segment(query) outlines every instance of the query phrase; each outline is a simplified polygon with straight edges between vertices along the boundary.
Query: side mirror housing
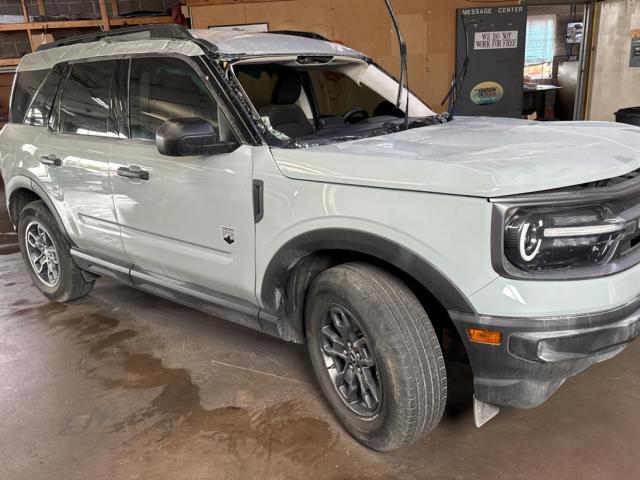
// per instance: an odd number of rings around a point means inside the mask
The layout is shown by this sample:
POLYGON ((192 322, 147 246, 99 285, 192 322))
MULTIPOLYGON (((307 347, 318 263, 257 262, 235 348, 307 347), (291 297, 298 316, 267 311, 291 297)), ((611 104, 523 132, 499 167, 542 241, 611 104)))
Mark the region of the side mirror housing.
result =
POLYGON ((221 142, 217 132, 211 123, 201 118, 181 118, 168 120, 161 125, 156 134, 156 145, 160 154, 174 157, 210 155, 229 153, 238 148, 238 144, 234 142, 221 142))

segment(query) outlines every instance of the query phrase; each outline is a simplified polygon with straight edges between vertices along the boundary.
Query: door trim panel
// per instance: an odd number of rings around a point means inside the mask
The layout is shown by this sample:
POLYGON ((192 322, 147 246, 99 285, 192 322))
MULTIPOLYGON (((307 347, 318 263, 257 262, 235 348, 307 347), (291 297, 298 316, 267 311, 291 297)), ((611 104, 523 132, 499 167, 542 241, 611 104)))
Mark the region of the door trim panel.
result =
POLYGON ((246 327, 279 337, 277 328, 274 328, 277 319, 261 314, 259 307, 248 302, 210 291, 194 285, 157 277, 144 272, 136 271, 134 265, 127 264, 89 254, 74 248, 71 254, 78 267, 95 274, 112 278, 125 284, 194 309, 246 327))
POLYGON ((130 271, 133 266, 115 260, 88 254, 73 247, 70 252, 72 257, 79 268, 101 276, 105 276, 117 280, 130 286, 135 286, 130 276, 130 271))

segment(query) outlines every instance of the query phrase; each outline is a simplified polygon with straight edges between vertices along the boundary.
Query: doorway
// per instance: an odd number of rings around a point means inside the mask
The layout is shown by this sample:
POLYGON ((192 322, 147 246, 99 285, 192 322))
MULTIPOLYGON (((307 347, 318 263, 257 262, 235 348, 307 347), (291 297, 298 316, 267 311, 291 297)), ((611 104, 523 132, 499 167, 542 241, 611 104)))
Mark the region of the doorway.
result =
POLYGON ((586 85, 586 73, 588 69, 588 49, 591 13, 591 3, 572 3, 570 4, 530 5, 528 9, 524 70, 524 91, 523 114, 529 118, 543 121, 584 119, 584 109, 586 85))

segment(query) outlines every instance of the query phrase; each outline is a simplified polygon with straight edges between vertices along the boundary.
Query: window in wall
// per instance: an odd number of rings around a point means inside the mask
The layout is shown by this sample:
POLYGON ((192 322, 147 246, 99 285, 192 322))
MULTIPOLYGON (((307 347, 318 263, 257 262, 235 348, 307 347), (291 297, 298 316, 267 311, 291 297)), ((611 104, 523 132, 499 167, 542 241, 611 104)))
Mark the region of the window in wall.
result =
POLYGON ((207 120, 217 129, 219 128, 217 105, 200 77, 187 63, 179 59, 167 57, 153 57, 132 59, 130 75, 129 111, 130 115, 130 137, 136 139, 155 140, 157 130, 165 121, 178 118, 190 118, 197 117, 207 120))
POLYGON ((555 52, 556 24, 556 15, 534 15, 527 18, 527 28, 525 58, 525 77, 532 79, 548 79, 552 77, 553 69, 553 63, 555 52))
POLYGON ((109 124, 110 97, 112 77, 115 61, 96 61, 72 65, 60 102, 60 114, 59 121, 61 133, 84 135, 106 136, 111 137, 117 136, 109 124))

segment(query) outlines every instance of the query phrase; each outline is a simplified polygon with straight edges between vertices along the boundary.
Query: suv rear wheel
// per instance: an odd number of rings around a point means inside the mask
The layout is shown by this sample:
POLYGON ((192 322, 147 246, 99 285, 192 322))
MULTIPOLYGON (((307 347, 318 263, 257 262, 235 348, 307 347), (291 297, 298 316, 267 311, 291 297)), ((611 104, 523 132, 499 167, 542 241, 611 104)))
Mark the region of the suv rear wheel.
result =
POLYGON ((85 296, 92 290, 94 283, 86 280, 81 270, 75 265, 70 254, 70 245, 64 238, 55 220, 43 201, 35 201, 25 206, 21 212, 18 225, 18 236, 21 252, 31 278, 46 297, 53 301, 62 302, 71 301, 85 296))
POLYGON ((314 281, 309 292, 306 313, 306 335, 312 363, 321 388, 342 424, 356 439, 373 449, 383 451, 393 450, 411 442, 432 431, 442 418, 447 396, 446 373, 441 349, 434 330, 426 313, 418 300, 408 287, 396 277, 377 267, 362 263, 349 263, 332 268, 320 274, 314 281))

